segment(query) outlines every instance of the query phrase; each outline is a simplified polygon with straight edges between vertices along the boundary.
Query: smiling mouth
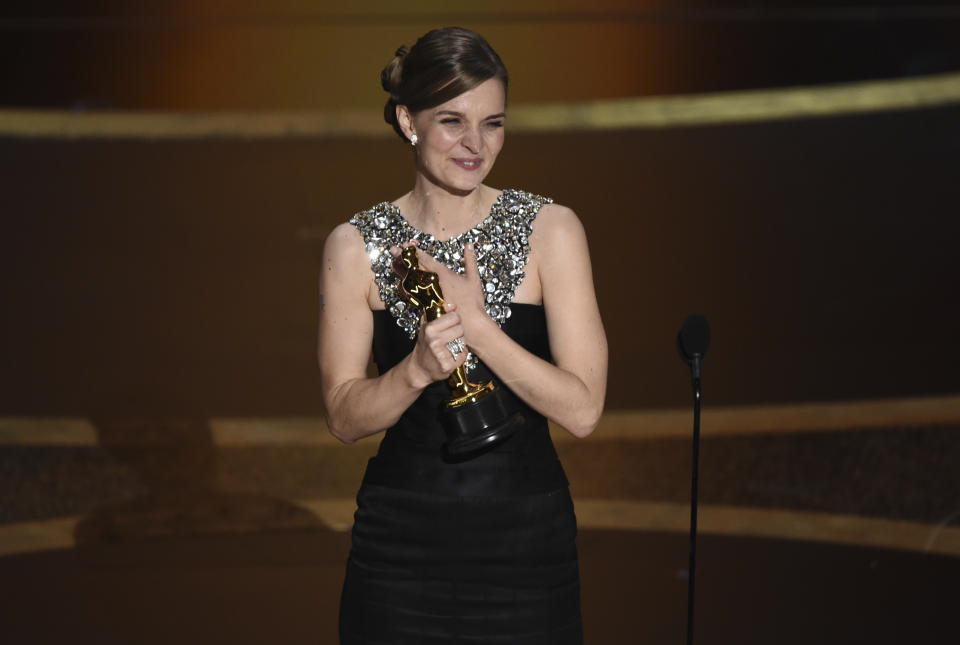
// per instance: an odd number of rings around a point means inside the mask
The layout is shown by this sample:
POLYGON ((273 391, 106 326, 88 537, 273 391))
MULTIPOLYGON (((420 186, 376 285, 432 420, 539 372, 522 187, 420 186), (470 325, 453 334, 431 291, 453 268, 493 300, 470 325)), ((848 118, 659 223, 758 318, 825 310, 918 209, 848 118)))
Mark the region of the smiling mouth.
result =
POLYGON ((479 168, 482 164, 482 159, 478 158, 474 159, 454 158, 453 161, 455 164, 467 170, 475 170, 479 168))

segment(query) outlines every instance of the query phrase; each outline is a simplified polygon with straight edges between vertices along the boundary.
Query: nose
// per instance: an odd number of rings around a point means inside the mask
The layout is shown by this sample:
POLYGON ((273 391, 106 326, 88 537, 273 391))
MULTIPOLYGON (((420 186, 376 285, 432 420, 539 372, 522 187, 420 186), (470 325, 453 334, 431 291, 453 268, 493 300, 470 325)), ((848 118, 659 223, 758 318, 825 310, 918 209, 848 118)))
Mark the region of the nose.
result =
POLYGON ((481 134, 477 128, 468 128, 465 132, 461 140, 462 145, 471 153, 475 154, 479 153, 482 143, 482 138, 481 134))

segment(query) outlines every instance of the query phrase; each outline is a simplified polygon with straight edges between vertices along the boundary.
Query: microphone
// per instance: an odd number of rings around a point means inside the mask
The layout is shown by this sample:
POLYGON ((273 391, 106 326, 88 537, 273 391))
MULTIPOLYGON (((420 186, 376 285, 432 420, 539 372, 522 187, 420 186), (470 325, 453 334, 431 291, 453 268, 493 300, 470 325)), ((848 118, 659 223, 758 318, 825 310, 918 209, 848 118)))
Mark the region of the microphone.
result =
POLYGON ((691 368, 694 405, 691 482, 691 501, 688 594, 687 625, 687 645, 693 645, 696 555, 697 516, 701 398, 701 364, 710 344, 710 328, 706 316, 699 314, 692 314, 687 316, 682 325, 677 338, 677 346, 681 357, 691 368))
POLYGON ((701 378, 701 363, 710 345, 710 327, 706 316, 699 314, 690 314, 685 319, 678 334, 677 345, 681 358, 690 366, 693 379, 697 381, 701 378))

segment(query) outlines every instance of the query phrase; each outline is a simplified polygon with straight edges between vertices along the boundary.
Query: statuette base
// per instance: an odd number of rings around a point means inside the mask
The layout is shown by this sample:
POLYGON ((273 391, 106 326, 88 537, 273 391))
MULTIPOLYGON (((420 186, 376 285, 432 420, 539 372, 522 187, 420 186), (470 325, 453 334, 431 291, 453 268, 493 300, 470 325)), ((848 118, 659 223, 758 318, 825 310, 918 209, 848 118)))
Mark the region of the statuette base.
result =
POLYGON ((443 423, 447 438, 444 450, 449 457, 461 458, 504 441, 514 434, 525 422, 525 418, 514 395, 503 387, 497 387, 474 401, 455 407, 446 406, 443 413, 443 423))

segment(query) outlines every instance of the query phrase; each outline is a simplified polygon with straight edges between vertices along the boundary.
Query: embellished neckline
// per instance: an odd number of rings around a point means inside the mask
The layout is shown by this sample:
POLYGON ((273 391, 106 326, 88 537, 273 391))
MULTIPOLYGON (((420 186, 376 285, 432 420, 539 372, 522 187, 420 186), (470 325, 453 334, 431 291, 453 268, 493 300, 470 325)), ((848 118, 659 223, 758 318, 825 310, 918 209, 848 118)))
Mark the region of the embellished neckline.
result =
MULTIPOLYGON (((443 241, 421 231, 406 221, 397 205, 391 202, 382 202, 353 216, 350 221, 361 232, 381 298, 388 312, 412 339, 420 328, 421 312, 410 308, 399 290, 399 276, 392 271, 393 256, 388 252, 391 246, 401 246, 406 242, 417 240, 418 248, 457 273, 464 272, 463 257, 465 245, 470 241, 476 246, 477 266, 483 285, 486 312, 498 324, 502 324, 510 317, 513 294, 525 277, 525 268, 530 250, 529 239, 532 233, 532 224, 542 206, 551 202, 549 198, 514 189, 504 189, 491 207, 489 215, 475 226, 443 241)), ((476 357, 468 352, 468 370, 476 363, 476 357)))
POLYGON ((508 190, 501 190, 489 209, 487 214, 482 220, 472 227, 455 236, 447 238, 440 238, 422 231, 409 222, 400 209, 394 202, 384 202, 380 205, 393 212, 399 219, 401 227, 410 232, 410 239, 422 240, 431 244, 458 245, 462 246, 464 237, 469 241, 474 240, 480 232, 485 232, 495 218, 498 208, 502 205, 508 190))

